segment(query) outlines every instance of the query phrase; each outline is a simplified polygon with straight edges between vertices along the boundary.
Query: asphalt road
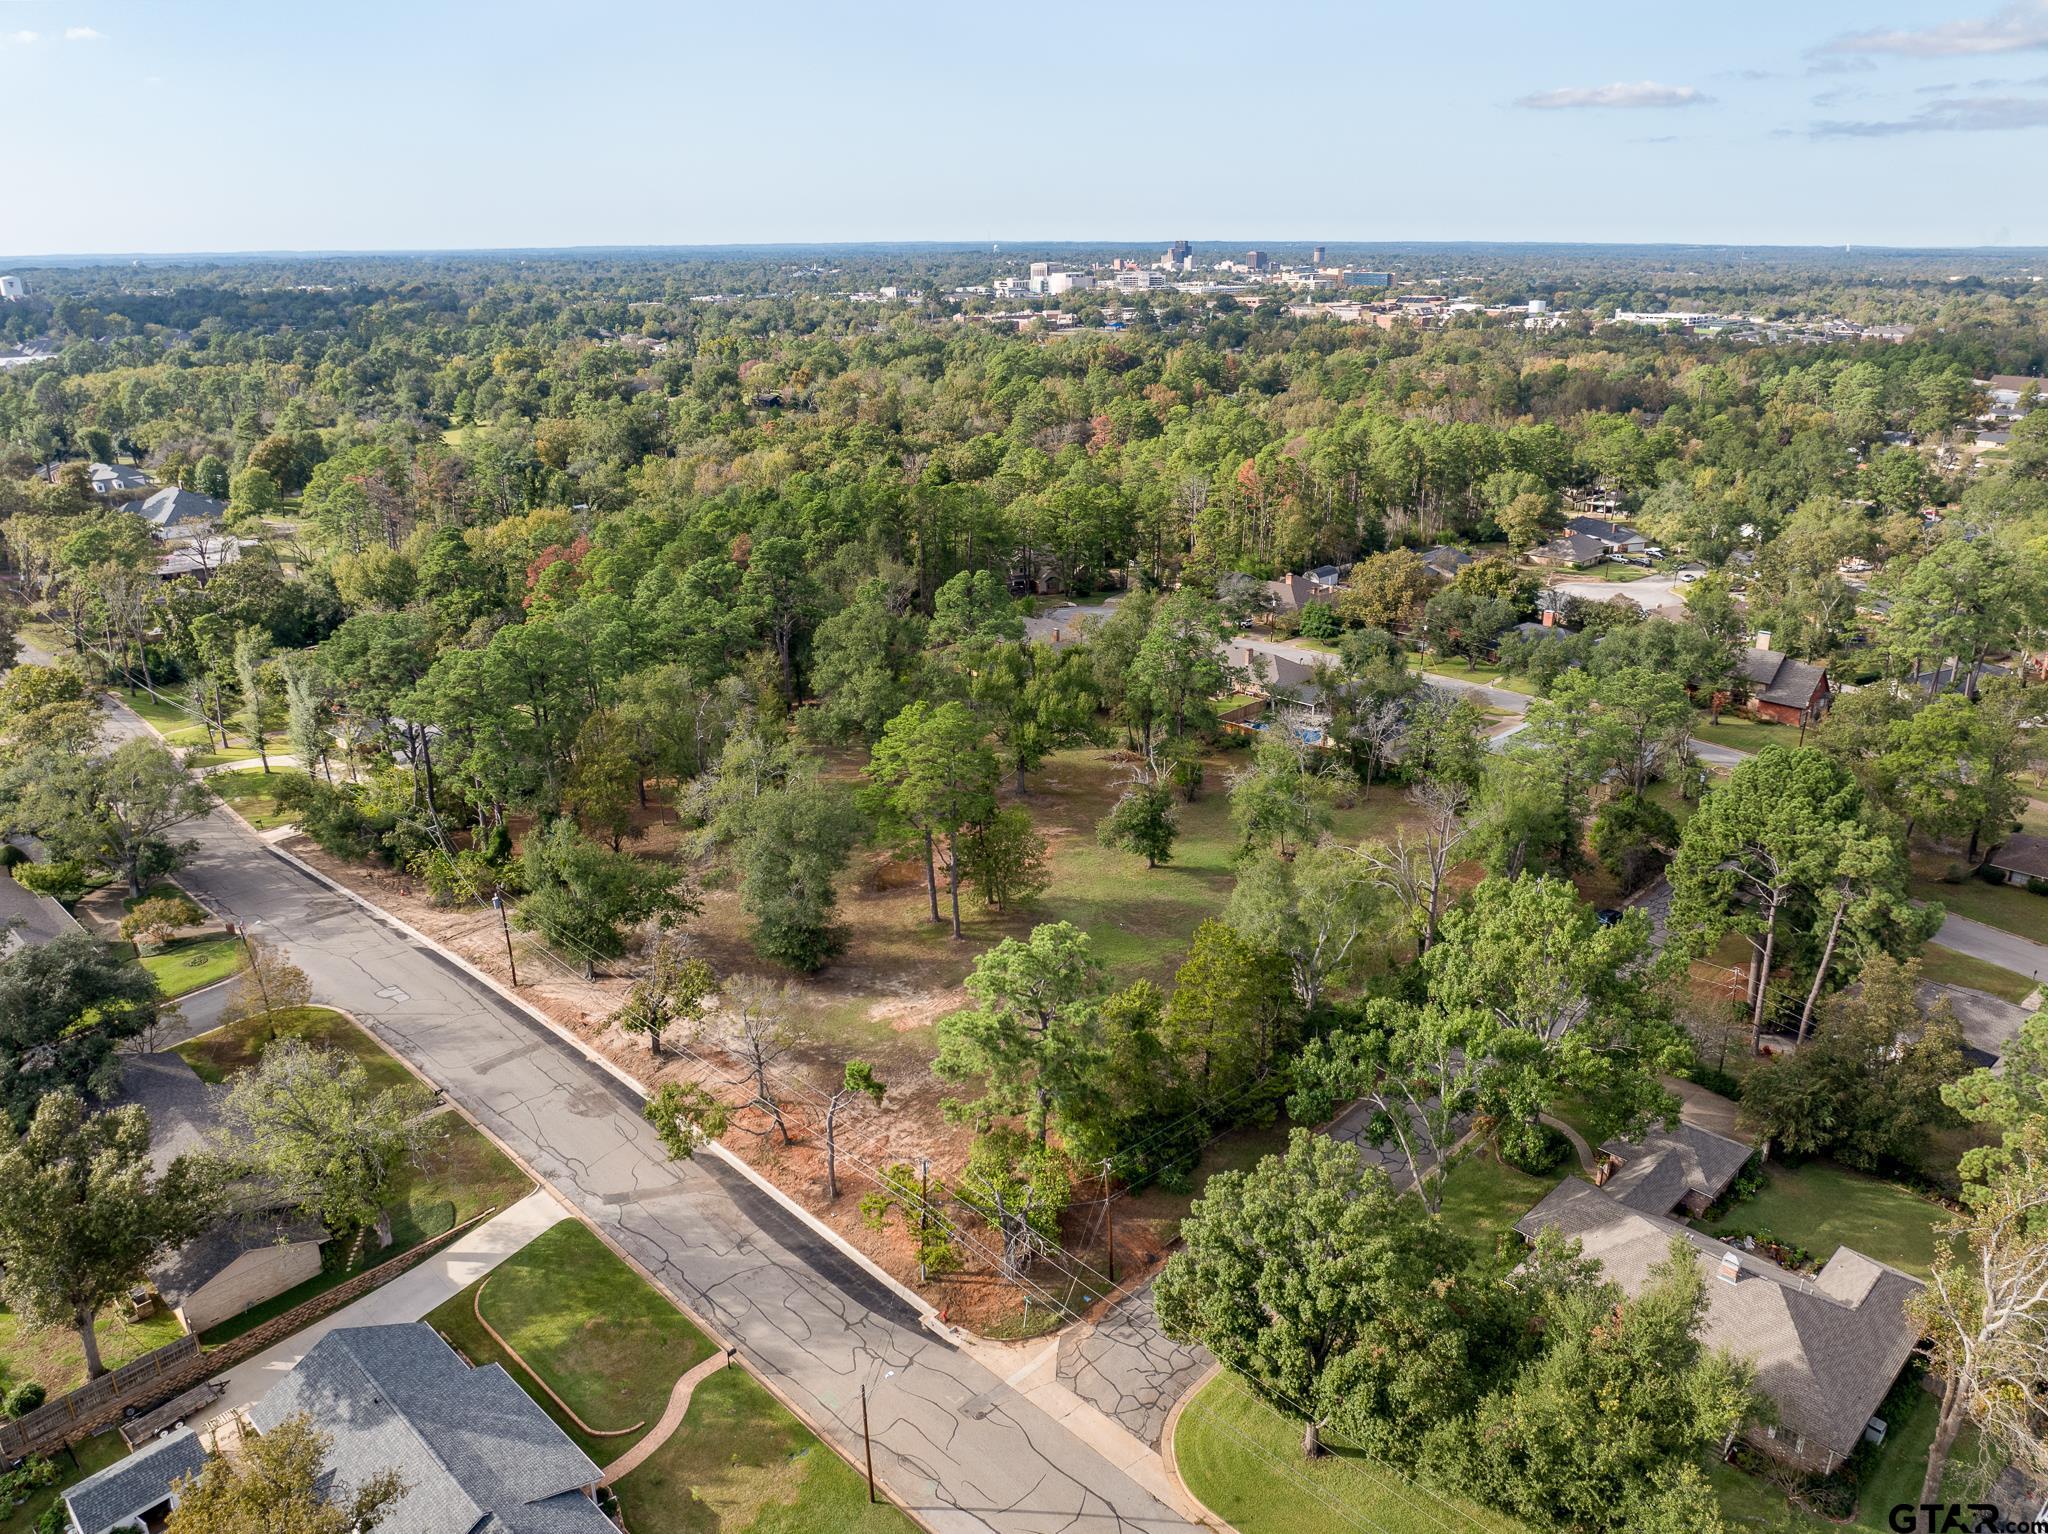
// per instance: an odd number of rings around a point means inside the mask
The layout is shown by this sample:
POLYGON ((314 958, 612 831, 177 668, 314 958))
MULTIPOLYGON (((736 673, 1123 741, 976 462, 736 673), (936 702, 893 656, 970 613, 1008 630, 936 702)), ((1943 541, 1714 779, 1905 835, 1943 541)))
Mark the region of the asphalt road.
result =
POLYGON ((2048 979, 2048 946, 1955 914, 1949 913, 1934 940, 1942 946, 2039 981, 2048 979))
MULTIPOLYGON (((711 1155, 673 1163, 643 1120, 631 1089, 452 962, 282 858, 219 811, 184 830, 197 845, 180 879, 199 899, 233 914, 307 972, 316 1000, 348 1009, 494 1133, 679 1298, 713 1323, 751 1365, 805 1410, 857 1466, 861 1460, 860 1386, 867 1386, 876 1475, 927 1524, 943 1532, 993 1530, 1011 1534, 1194 1529, 971 1357, 923 1327, 914 1308, 729 1165, 711 1155)), ((145 733, 141 720, 117 708, 113 735, 145 733)))

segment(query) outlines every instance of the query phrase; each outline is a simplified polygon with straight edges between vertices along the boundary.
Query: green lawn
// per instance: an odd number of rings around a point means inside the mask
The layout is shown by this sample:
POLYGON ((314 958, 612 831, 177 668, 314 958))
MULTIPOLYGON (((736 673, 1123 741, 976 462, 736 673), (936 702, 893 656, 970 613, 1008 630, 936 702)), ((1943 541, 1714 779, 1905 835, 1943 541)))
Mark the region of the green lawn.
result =
POLYGON ((373 1087, 379 1088, 418 1080, 404 1065, 344 1015, 325 1007, 287 1009, 218 1028, 179 1045, 176 1050, 202 1079, 215 1085, 256 1062, 268 1045, 279 1039, 299 1039, 317 1047, 336 1049, 362 1063, 373 1087))
POLYGON ((1694 739, 1698 742, 1722 746, 1733 750, 1752 754, 1771 744, 1796 746, 1801 738, 1798 728, 1750 718, 1731 709, 1723 713, 1718 723, 1712 723, 1708 714, 1702 709, 1695 718, 1694 739))
MULTIPOLYGON (((51 1398, 84 1384, 86 1377, 82 1347, 75 1333, 67 1328, 29 1328, 13 1312, 0 1307, 0 1380, 10 1385, 32 1379, 41 1382, 51 1398)), ((103 1365, 112 1369, 176 1340, 183 1334, 183 1327, 168 1311, 134 1323, 124 1320, 111 1306, 99 1316, 95 1330, 103 1365)))
POLYGON ((324 1266, 321 1274, 207 1331, 201 1339, 209 1345, 225 1342, 333 1288, 355 1274, 378 1265, 489 1210, 502 1211, 532 1191, 532 1181, 490 1141, 452 1110, 435 1117, 418 1163, 400 1169, 389 1205, 393 1242, 379 1251, 366 1241, 352 1265, 344 1243, 330 1241, 323 1251, 324 1266))
POLYGON ((186 765, 195 770, 231 763, 253 763, 258 761, 258 752, 252 748, 240 746, 194 751, 186 757, 186 765))
MULTIPOLYGON (((733 1366, 700 1380, 680 1429, 614 1489, 634 1534, 908 1534, 914 1525, 887 1502, 869 1506, 863 1477, 811 1434, 744 1370, 733 1366)), ((610 1429, 657 1421, 678 1376, 713 1352, 711 1341, 582 1223, 568 1219, 542 1235, 496 1269, 482 1287, 482 1312, 549 1386, 595 1427, 610 1429)), ((624 1454, 643 1434, 593 1438, 581 1431, 477 1323, 475 1311, 479 1286, 472 1286, 425 1317, 475 1364, 499 1363, 600 1467, 624 1454)))
POLYGON ((627 1525, 636 1534, 912 1534, 917 1525, 886 1500, 870 1505, 862 1473, 818 1440, 747 1373, 734 1366, 700 1381, 682 1426, 648 1461, 614 1487, 627 1525))
POLYGON ((1505 672, 1496 663, 1476 666, 1461 658, 1432 655, 1419 658, 1420 667, 1427 674, 1483 684, 1531 697, 1538 696, 1538 688, 1528 677, 1505 672))
POLYGON ((166 738, 171 745, 179 747, 206 747, 209 737, 205 727, 182 702, 166 691, 157 699, 140 688, 116 688, 117 694, 126 705, 166 738))
POLYGON ((1483 1152, 1471 1152, 1454 1161, 1445 1173, 1442 1186, 1441 1213, 1446 1224, 1489 1247, 1497 1236, 1507 1231, 1575 1167, 1561 1168, 1557 1175, 1534 1177, 1483 1152))
POLYGON ((1921 973, 1924 980, 1978 990, 2018 1005, 2037 988, 2037 983, 2031 978, 1930 942, 1921 951, 1921 973))
MULTIPOLYGON (((609 1432, 657 1423, 677 1377, 714 1351, 712 1342, 581 1222, 568 1218, 504 1261, 483 1283, 483 1316, 579 1415, 594 1428, 609 1432)), ((477 1285, 472 1285, 425 1317, 474 1363, 501 1362, 600 1466, 621 1455, 644 1435, 639 1432, 595 1439, 586 1438, 476 1322, 477 1285)))
POLYGON ((10 1511, 0 1510, 0 1534, 34 1534, 38 1523, 49 1510, 61 1508, 61 1494, 70 1487, 125 1457, 128 1451, 117 1431, 109 1430, 82 1441, 71 1450, 51 1456, 58 1468, 58 1478, 53 1485, 29 1495, 23 1503, 10 1511))
MULTIPOLYGON (((1792 1506, 1778 1487, 1733 1465, 1715 1461, 1706 1468, 1724 1516, 1731 1528, 1768 1528, 1775 1534, 1815 1534, 1844 1527, 1877 1531, 1890 1531, 1889 1511, 1900 1503, 1917 1503, 1938 1413, 1937 1398, 1923 1390, 1914 1390, 1905 1411, 1889 1414, 1886 1442, 1873 1455, 1862 1477, 1854 1520, 1848 1524, 1835 1523, 1802 1508, 1792 1506)), ((1970 1462, 1970 1441, 1961 1439, 1943 1484, 1943 1499, 1968 1500, 1965 1483, 1970 1462)))
POLYGON ((1990 883, 1972 878, 1954 884, 1921 878, 1914 881, 1910 892, 1919 899, 1940 901, 1949 912, 2041 943, 2048 943, 2048 896, 2036 894, 2022 887, 1990 883))
POLYGON ((138 960, 167 997, 179 997, 226 979, 240 970, 245 962, 244 946, 238 938, 213 934, 175 939, 163 949, 145 954, 138 960))
POLYGON ((1928 1276, 1937 1244, 1936 1229, 1951 1217, 1945 1208, 1900 1186, 1816 1159, 1795 1167, 1772 1161, 1766 1186, 1757 1196, 1732 1206, 1721 1221, 1709 1227, 1716 1234, 1734 1231, 1762 1233, 1805 1248, 1819 1262, 1828 1261, 1837 1247, 1845 1245, 1916 1276, 1928 1276))
POLYGON ((282 779, 303 779, 305 774, 292 767, 265 774, 259 770, 241 770, 213 775, 207 779, 206 786, 219 798, 231 806, 259 831, 292 823, 296 817, 279 807, 274 792, 282 779))
POLYGON ((1438 1534, 1453 1528, 1483 1534, 1509 1534, 1525 1526, 1477 1504, 1444 1498, 1359 1455, 1326 1435, 1331 1454, 1311 1463, 1300 1458, 1301 1428, 1259 1400, 1227 1370, 1202 1388, 1179 1416, 1174 1445, 1178 1469, 1189 1490, 1208 1508, 1244 1534, 1324 1534, 1357 1528, 1380 1534, 1438 1534))

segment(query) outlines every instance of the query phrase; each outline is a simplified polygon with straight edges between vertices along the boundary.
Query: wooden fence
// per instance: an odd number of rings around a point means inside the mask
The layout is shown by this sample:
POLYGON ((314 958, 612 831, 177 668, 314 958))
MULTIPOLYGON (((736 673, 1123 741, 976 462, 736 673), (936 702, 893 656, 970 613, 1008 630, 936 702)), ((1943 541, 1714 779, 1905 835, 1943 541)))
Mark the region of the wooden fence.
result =
POLYGON ((392 1279, 497 1212, 494 1207, 318 1295, 216 1347, 202 1349, 199 1338, 188 1334, 12 1421, 0 1423, 0 1466, 32 1453, 50 1453, 109 1428, 129 1415, 169 1400, 189 1388, 278 1343, 392 1279))

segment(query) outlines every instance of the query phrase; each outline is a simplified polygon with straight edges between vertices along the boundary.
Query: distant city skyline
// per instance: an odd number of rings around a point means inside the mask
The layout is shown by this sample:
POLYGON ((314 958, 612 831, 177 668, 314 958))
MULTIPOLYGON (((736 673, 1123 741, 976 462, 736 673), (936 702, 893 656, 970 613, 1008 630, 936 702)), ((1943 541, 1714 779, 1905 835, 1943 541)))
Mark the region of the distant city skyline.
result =
POLYGON ((628 0, 581 8, 514 0, 488 8, 367 0, 345 7, 258 7, 235 0, 0 0, 0 83, 18 133, 0 193, 0 257, 110 252, 330 251, 1065 240, 1202 238, 1203 228, 1297 231, 1300 244, 1429 241, 1957 247, 2048 245, 2048 209, 2033 192, 2048 134, 2048 0, 1820 0, 1804 6, 1734 3, 1703 28, 1606 0, 1543 9, 1482 0, 1454 17, 1407 5, 1298 5, 1274 23, 1237 7, 1193 3, 1159 19, 1083 7, 1031 15, 922 4, 883 13, 799 2, 774 11, 628 0))

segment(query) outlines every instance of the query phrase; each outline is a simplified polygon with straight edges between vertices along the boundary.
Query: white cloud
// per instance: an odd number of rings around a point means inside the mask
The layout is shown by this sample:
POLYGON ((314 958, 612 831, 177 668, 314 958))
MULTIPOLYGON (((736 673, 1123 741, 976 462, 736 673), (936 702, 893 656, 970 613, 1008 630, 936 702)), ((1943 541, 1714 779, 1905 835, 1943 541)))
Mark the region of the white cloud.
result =
POLYGON ((103 40, 105 35, 91 26, 74 26, 66 29, 64 35, 66 41, 75 42, 95 42, 103 40))
POLYGON ((1633 109, 1681 107, 1708 104, 1713 99, 1692 86, 1674 86, 1644 81, 1635 83, 1566 87, 1520 97, 1514 104, 1518 107, 1541 110, 1605 108, 1633 109))
POLYGON ((1815 138, 1848 137, 1888 137, 1908 134, 1998 132, 2048 127, 2048 101, 2007 97, 1980 97, 1936 100, 1904 119, 1868 121, 1824 121, 1814 123, 1808 132, 1815 138))
POLYGON ((1813 51, 1824 54, 1882 54, 1918 58, 1995 55, 2048 49, 2048 0, 2016 0, 1987 17, 1948 22, 1921 29, 1904 28, 1880 29, 1843 34, 1813 51))
POLYGON ((23 46, 32 45, 39 41, 40 35, 32 30, 18 30, 4 35, 4 40, 10 43, 23 46))

